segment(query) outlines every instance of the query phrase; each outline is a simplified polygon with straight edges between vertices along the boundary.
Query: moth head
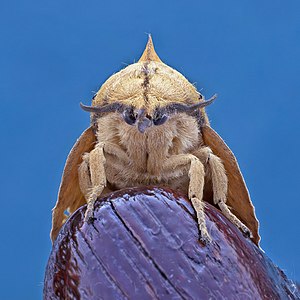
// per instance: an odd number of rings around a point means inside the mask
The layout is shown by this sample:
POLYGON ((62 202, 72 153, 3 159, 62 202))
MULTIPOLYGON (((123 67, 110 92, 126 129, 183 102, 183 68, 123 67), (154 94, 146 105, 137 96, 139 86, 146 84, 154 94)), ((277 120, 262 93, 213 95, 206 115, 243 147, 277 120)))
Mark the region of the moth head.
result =
POLYGON ((93 99, 92 106, 88 106, 81 104, 82 109, 91 113, 91 119, 94 124, 100 116, 113 112, 120 113, 125 123, 132 126, 136 126, 139 131, 143 133, 149 128, 153 126, 159 126, 165 124, 172 115, 179 113, 184 113, 200 117, 204 121, 208 122, 203 108, 212 103, 217 95, 206 101, 203 97, 196 89, 182 74, 163 63, 155 52, 151 36, 149 35, 148 43, 141 57, 138 62, 128 66, 110 77, 102 86, 93 99))

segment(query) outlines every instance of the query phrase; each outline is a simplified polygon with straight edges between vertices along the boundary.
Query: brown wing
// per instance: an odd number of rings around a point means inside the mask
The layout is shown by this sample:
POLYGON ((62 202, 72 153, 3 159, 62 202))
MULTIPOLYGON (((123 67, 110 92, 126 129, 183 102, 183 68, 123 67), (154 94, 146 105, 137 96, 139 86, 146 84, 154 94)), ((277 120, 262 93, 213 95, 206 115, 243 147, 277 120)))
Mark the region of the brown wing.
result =
POLYGON ((258 245, 260 238, 258 231, 259 227, 258 221, 255 215, 255 210, 250 198, 249 193, 242 175, 237 161, 234 155, 230 149, 223 140, 211 127, 207 126, 203 126, 202 131, 204 143, 212 149, 213 153, 222 159, 227 174, 228 180, 228 187, 227 204, 232 208, 232 212, 250 229, 253 234, 253 241, 258 245))
POLYGON ((86 203, 83 195, 79 187, 78 171, 78 167, 82 161, 82 157, 83 153, 91 151, 94 147, 95 141, 96 143, 96 138, 93 132, 92 127, 85 130, 76 142, 69 154, 67 158, 62 177, 61 184, 59 189, 58 198, 55 206, 52 212, 52 227, 50 235, 52 242, 54 242, 62 225, 63 225, 67 217, 65 213, 66 210, 71 214, 79 207, 86 203))

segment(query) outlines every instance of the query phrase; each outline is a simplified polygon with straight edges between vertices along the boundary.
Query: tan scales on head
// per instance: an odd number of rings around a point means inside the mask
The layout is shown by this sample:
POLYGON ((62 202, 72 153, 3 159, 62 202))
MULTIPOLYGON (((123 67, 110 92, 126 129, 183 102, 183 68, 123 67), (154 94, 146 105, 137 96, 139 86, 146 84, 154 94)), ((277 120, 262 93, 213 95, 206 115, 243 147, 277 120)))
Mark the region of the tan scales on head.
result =
POLYGON ((199 102, 199 94, 194 86, 181 74, 172 68, 163 63, 155 52, 151 36, 150 36, 145 49, 139 61, 127 67, 110 77, 101 87, 93 101, 92 106, 101 106, 118 101, 128 105, 132 105, 138 109, 145 108, 150 115, 157 106, 161 107, 171 103, 170 102, 190 104, 199 102))

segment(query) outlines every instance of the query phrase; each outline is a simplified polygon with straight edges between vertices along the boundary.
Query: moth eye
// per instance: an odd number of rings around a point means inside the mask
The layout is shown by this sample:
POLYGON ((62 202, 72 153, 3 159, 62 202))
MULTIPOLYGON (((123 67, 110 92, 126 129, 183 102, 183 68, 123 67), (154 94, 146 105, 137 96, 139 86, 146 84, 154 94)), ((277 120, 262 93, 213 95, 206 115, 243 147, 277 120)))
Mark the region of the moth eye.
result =
POLYGON ((123 118, 126 123, 130 125, 134 125, 136 121, 136 116, 133 111, 132 109, 128 110, 125 110, 123 114, 123 118))
POLYGON ((153 122, 154 125, 161 125, 165 123, 167 121, 168 117, 167 115, 163 114, 164 115, 159 115, 154 117, 153 122))

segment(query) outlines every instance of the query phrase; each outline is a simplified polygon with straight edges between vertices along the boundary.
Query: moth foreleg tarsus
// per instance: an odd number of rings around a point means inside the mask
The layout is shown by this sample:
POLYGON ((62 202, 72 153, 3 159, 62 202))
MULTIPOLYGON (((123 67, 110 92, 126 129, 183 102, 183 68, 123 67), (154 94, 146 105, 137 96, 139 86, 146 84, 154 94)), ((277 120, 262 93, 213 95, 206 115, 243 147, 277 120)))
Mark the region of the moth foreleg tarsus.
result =
POLYGON ((200 160, 194 155, 190 155, 190 169, 188 174, 190 179, 189 188, 189 197, 196 212, 197 219, 200 236, 199 235, 199 240, 205 244, 209 244, 212 240, 208 232, 205 219, 203 196, 204 181, 205 173, 204 166, 200 160))
POLYGON ((199 158, 192 154, 181 154, 177 155, 174 155, 168 158, 165 162, 163 168, 165 172, 169 172, 171 173, 176 171, 182 169, 186 170, 188 166, 189 183, 188 190, 188 197, 191 201, 193 207, 196 213, 199 231, 199 240, 206 244, 210 242, 211 238, 207 230, 204 211, 203 197, 203 193, 205 172, 203 163, 201 162, 199 158))
POLYGON ((94 216, 94 202, 89 202, 85 214, 84 218, 84 222, 88 222, 86 223, 91 224, 97 219, 94 216))
POLYGON ((221 210, 225 216, 226 217, 241 230, 244 235, 250 238, 253 238, 253 235, 249 228, 232 213, 224 201, 220 201, 217 203, 221 210))
POLYGON ((89 163, 89 153, 85 153, 82 158, 82 161, 78 169, 79 185, 80 189, 84 196, 86 200, 90 197, 89 196, 92 186, 90 174, 89 163))
POLYGON ((195 197, 192 197, 191 200, 193 206, 196 212, 198 227, 200 235, 199 236, 199 240, 205 244, 207 244, 211 243, 212 240, 211 237, 208 232, 205 219, 204 207, 203 202, 199 199, 195 197))
POLYGON ((100 186, 93 187, 89 197, 87 201, 87 208, 85 214, 84 221, 88 223, 94 223, 92 222, 96 219, 94 216, 94 206, 97 199, 101 194, 103 190, 105 187, 105 185, 98 185, 100 186))
POLYGON ((83 161, 80 166, 78 170, 79 180, 81 190, 85 198, 87 203, 87 207, 84 220, 89 223, 93 222, 94 218, 94 205, 97 199, 101 194, 106 186, 105 162, 104 151, 103 149, 104 145, 98 144, 90 153, 83 156, 83 161))

